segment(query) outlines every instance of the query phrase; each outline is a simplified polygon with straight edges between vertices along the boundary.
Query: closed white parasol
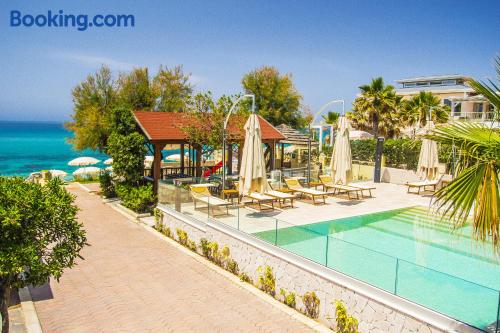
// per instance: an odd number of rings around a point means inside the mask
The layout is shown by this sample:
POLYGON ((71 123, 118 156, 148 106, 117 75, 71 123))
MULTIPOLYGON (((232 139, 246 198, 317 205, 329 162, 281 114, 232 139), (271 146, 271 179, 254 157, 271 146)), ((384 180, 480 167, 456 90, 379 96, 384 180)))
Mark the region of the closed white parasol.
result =
POLYGON ((242 157, 240 173, 239 190, 240 194, 247 195, 251 192, 258 192, 262 193, 267 190, 269 186, 266 177, 266 172, 263 147, 261 130, 259 120, 257 114, 251 114, 244 127, 246 133, 242 157))

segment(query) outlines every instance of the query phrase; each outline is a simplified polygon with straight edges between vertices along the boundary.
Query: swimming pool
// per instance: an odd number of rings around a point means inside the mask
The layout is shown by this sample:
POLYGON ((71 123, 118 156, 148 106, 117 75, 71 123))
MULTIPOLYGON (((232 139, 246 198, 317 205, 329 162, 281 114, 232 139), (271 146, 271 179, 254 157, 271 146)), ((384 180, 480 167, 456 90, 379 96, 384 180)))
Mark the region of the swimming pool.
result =
POLYGON ((493 253, 491 242, 482 244, 472 239, 471 226, 467 225, 454 230, 449 221, 429 214, 426 207, 413 207, 376 213, 299 226, 288 225, 280 222, 277 229, 253 234, 259 238, 353 277, 481 329, 497 324, 500 295, 500 258, 493 253))

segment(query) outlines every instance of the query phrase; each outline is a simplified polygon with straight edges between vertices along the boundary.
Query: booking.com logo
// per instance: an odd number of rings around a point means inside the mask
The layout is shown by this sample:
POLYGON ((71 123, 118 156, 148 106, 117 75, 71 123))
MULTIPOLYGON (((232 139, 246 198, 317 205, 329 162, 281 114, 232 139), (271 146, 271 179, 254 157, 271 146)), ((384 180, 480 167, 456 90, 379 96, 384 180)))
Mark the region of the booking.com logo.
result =
POLYGON ((135 19, 134 15, 130 15, 120 14, 116 15, 110 14, 105 15, 99 14, 92 16, 84 14, 75 15, 71 14, 64 14, 62 9, 55 13, 48 9, 47 14, 40 14, 36 15, 24 14, 17 10, 11 10, 10 15, 10 27, 30 27, 34 26, 39 27, 75 27, 79 31, 84 31, 91 27, 135 27, 135 19))

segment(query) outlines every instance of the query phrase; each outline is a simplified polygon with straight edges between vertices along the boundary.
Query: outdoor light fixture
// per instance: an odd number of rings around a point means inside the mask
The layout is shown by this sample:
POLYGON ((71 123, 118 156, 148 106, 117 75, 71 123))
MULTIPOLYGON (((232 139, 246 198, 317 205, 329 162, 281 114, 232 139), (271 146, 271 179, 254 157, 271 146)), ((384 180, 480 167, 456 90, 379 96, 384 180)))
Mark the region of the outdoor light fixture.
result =
POLYGON ((343 99, 335 99, 323 105, 315 114, 312 120, 309 124, 308 127, 308 157, 307 178, 307 183, 309 184, 311 180, 311 151, 311 147, 312 135, 311 126, 316 120, 319 115, 329 106, 336 103, 341 103, 342 105, 342 115, 345 115, 345 103, 343 99))
POLYGON ((252 100, 251 112, 255 114, 255 95, 251 94, 245 94, 237 99, 233 105, 231 107, 228 113, 224 122, 223 131, 222 166, 222 194, 224 198, 225 183, 226 177, 226 157, 225 159, 226 151, 226 140, 227 126, 231 115, 240 101, 246 98, 251 98, 252 100))

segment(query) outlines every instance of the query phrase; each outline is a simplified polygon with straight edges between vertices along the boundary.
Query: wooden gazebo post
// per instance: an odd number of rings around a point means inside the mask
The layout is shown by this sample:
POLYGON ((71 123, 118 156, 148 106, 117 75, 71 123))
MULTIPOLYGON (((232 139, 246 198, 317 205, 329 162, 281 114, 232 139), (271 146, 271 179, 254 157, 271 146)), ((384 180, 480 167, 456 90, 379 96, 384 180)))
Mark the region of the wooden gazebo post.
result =
POLYGON ((153 191, 156 196, 158 193, 159 181, 161 177, 161 161, 162 159, 161 154, 161 150, 163 147, 162 145, 158 143, 154 143, 154 150, 153 171, 153 191))

